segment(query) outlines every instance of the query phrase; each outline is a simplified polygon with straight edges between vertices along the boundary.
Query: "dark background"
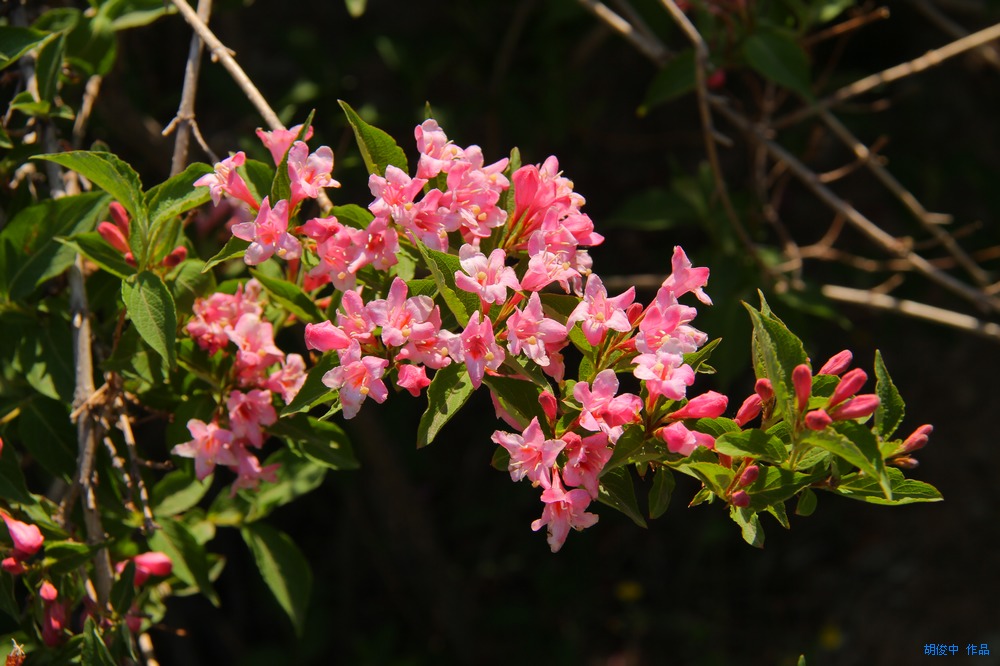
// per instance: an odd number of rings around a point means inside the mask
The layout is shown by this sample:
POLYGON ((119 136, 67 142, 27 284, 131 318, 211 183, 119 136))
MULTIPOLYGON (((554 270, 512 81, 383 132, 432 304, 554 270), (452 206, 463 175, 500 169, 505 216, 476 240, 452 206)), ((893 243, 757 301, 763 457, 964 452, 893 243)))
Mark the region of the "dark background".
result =
MULTIPOLYGON (((478 143, 491 163, 519 145, 526 164, 556 154, 607 242, 592 253, 603 276, 667 273, 672 245, 682 244, 698 265, 711 266, 713 306, 694 322, 712 337, 726 336, 715 362, 721 375, 699 378, 698 388, 724 390, 736 406, 750 390, 748 323, 739 302, 763 287, 777 312, 802 336, 815 363, 848 346, 867 370, 878 347, 909 406, 903 432, 930 421, 936 428, 914 477, 939 487, 946 502, 885 508, 825 495, 811 518, 793 517, 790 533, 766 517, 767 548, 751 549, 718 506, 685 508, 697 485, 682 479, 668 512, 644 531, 603 505, 597 527, 571 535, 558 555, 529 527, 541 510, 536 491, 491 468, 493 413, 488 400, 479 395, 430 448, 416 452, 413 441, 423 401, 395 394, 389 408, 368 405, 347 425, 364 466, 360 472, 332 474, 313 496, 275 512, 270 521, 290 533, 312 561, 315 583, 306 634, 300 640, 266 589, 237 532, 222 530, 209 548, 226 556, 218 610, 200 598, 172 599, 163 631, 153 631, 162 664, 524 664, 793 664, 802 652, 811 664, 922 664, 924 643, 955 643, 965 663, 1000 663, 997 486, 998 345, 950 329, 823 301, 814 290, 826 281, 866 288, 882 279, 832 264, 807 264, 804 294, 775 295, 727 231, 678 207, 670 189, 693 179, 706 156, 692 96, 636 114, 656 68, 571 0, 490 2, 372 2, 357 20, 336 0, 216 2, 211 25, 288 125, 316 109, 314 145, 330 144, 337 154, 335 202, 368 203, 367 178, 336 100, 344 99, 393 136, 413 159, 412 131, 429 103, 447 134, 460 145, 478 143), (965 657, 967 644, 989 643, 993 657, 965 657), (654 222, 636 229, 634 215, 654 222)), ((845 108, 840 117, 866 142, 887 135, 889 167, 931 210, 954 214, 956 227, 982 223, 963 243, 978 250, 1000 243, 997 130, 1000 73, 964 56, 845 108), (892 102, 883 111, 864 106, 875 98, 892 102)), ((172 143, 158 134, 176 112, 190 33, 179 16, 120 34, 118 64, 103 86, 88 135, 107 143, 152 183, 168 175, 172 143)), ((835 64, 833 83, 842 83, 917 56, 950 40, 906 2, 893 2, 892 17, 853 33, 835 64)), ((198 123, 214 152, 244 149, 263 154, 252 133, 262 122, 222 68, 205 60, 197 104, 198 123)), ((861 172, 835 184, 838 192, 895 235, 922 234, 870 175, 861 172)), ((776 245, 749 186, 747 149, 734 129, 716 122, 737 144, 721 153, 729 184, 756 242, 776 245)), ((821 236, 831 217, 822 204, 792 184, 781 209, 788 227, 805 244, 821 236)), ((941 290, 911 276, 898 294, 942 307, 964 308, 941 290)), ((685 45, 657 2, 635 3, 674 49, 685 45)), ((977 11, 952 15, 972 31, 1000 20, 996 3, 967 3, 977 11)), ((834 168, 850 160, 831 140, 821 140, 809 163, 817 170, 834 168)), ((752 99, 754 75, 734 67, 724 92, 742 100, 752 99)), ((791 148, 805 148, 813 132, 808 123, 779 136, 791 148)), ((847 233, 847 249, 878 258, 878 251, 847 233)), ((814 72, 835 56, 826 44, 812 51, 814 72)))

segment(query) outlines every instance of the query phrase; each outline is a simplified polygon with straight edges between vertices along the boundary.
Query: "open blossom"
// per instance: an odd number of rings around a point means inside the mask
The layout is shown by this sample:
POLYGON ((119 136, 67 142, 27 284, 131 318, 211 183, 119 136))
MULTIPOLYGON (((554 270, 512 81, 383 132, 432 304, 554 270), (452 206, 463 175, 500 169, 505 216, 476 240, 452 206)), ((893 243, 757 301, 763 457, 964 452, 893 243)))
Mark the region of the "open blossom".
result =
POLYGON ((255 383, 267 368, 283 360, 284 352, 275 345, 273 338, 273 328, 270 322, 263 320, 256 314, 249 313, 242 315, 235 326, 227 331, 228 338, 237 345, 236 369, 243 383, 255 383))
POLYGON ((591 497, 585 489, 577 488, 567 492, 563 487, 558 474, 554 474, 551 486, 543 491, 541 498, 545 505, 541 518, 534 521, 531 526, 533 531, 538 531, 546 525, 548 534, 547 540, 553 554, 562 548, 570 529, 582 530, 597 523, 599 516, 584 511, 590 505, 591 497))
MULTIPOLYGON (((256 131, 256 134, 263 144, 269 151, 276 166, 279 166, 281 162, 298 136, 304 125, 300 124, 288 129, 281 129, 270 131, 265 131, 259 127, 256 131)), ((311 125, 303 135, 302 140, 307 141, 313 137, 313 128, 311 125)))
POLYGON ((512 481, 518 481, 527 477, 534 485, 541 485, 544 489, 551 486, 552 468, 555 464, 558 455, 566 445, 562 439, 545 439, 536 416, 520 435, 496 430, 491 439, 497 444, 504 447, 510 455, 509 469, 512 481))
POLYGON ((466 364, 471 383, 475 389, 481 385, 486 368, 496 371, 505 359, 505 352, 496 343, 491 321, 487 316, 480 321, 480 312, 475 311, 459 337, 453 339, 451 347, 451 355, 466 364))
POLYGON ((280 467, 279 463, 262 467, 257 457, 248 451, 241 445, 235 445, 233 449, 237 462, 233 469, 238 474, 231 487, 230 495, 235 496, 236 492, 241 489, 255 490, 259 485, 260 481, 266 481, 272 483, 277 481, 277 471, 280 467))
POLYGON ((464 272, 455 271, 455 283, 458 288, 478 295, 483 303, 504 303, 507 298, 507 289, 519 290, 520 286, 513 269, 505 264, 506 254, 501 248, 494 249, 488 258, 474 246, 465 243, 459 250, 460 264, 464 272))
POLYGON ((680 246, 675 246, 672 258, 672 273, 664 282, 662 286, 670 290, 677 297, 692 291, 700 301, 707 305, 711 305, 712 301, 702 288, 706 285, 709 277, 709 269, 704 267, 693 268, 691 262, 680 246))
POLYGON ((358 412, 363 401, 369 396, 380 404, 388 397, 388 390, 381 378, 389 362, 385 359, 372 356, 362 356, 359 344, 355 339, 347 349, 339 352, 341 365, 327 372, 321 380, 328 388, 338 389, 345 418, 353 418, 358 412))
POLYGON ((285 260, 298 258, 301 253, 301 246, 298 240, 288 232, 288 201, 280 200, 272 210, 268 197, 263 197, 257 217, 253 222, 240 223, 233 226, 232 231, 235 237, 251 242, 244 255, 244 262, 249 265, 258 265, 275 254, 285 260))
POLYGON ((596 346, 602 342, 608 330, 623 332, 630 331, 632 327, 624 310, 634 301, 635 291, 633 286, 618 296, 609 299, 602 281, 597 275, 592 273, 587 280, 583 299, 568 317, 566 325, 568 330, 578 321, 589 344, 596 346))
POLYGON ((334 164, 334 156, 331 148, 327 146, 322 146, 310 155, 308 146, 303 141, 296 141, 288 151, 288 172, 290 180, 291 202, 292 208, 305 198, 317 198, 322 188, 333 187, 340 187, 340 183, 331 177, 334 164))
POLYGON ((233 433, 226 429, 220 428, 216 422, 206 423, 198 419, 191 419, 186 426, 193 437, 191 441, 177 445, 172 450, 172 454, 194 459, 197 478, 202 480, 212 473, 216 464, 227 465, 234 465, 238 462, 231 448, 233 441, 233 433))
POLYGON ((549 366, 551 362, 547 352, 550 345, 556 345, 566 340, 567 336, 566 326, 543 316, 540 298, 537 292, 533 292, 529 298, 527 306, 522 310, 515 310, 507 320, 508 340, 508 347, 512 354, 524 353, 536 363, 543 367, 549 366))
POLYGON ((306 370, 303 357, 298 354, 288 354, 279 370, 275 371, 270 375, 263 387, 273 392, 280 394, 286 405, 290 403, 304 384, 306 377, 306 370))
POLYGON ((259 207, 259 203, 251 193, 245 181, 236 170, 246 162, 245 152, 241 151, 215 164, 213 173, 202 176, 193 183, 194 187, 206 186, 210 188, 210 195, 214 204, 218 205, 223 195, 243 201, 255 210, 259 207))
POLYGON ((376 218, 392 217, 393 221, 407 228, 409 221, 415 213, 414 208, 415 199, 419 195, 427 181, 421 178, 411 179, 403 170, 389 164, 386 168, 384 177, 372 173, 369 178, 369 188, 375 199, 368 207, 376 218))
POLYGON ((642 405, 640 397, 627 393, 616 395, 619 386, 619 382, 613 370, 607 369, 600 372, 595 378, 592 387, 586 382, 578 382, 573 388, 573 396, 582 406, 580 425, 587 430, 594 432, 600 431, 606 433, 613 443, 622 435, 624 424, 637 422, 642 405))
POLYGON ((426 375, 426 371, 423 366, 408 364, 404 364, 399 367, 398 374, 397 385, 406 390, 415 397, 419 396, 423 388, 427 387, 431 383, 426 375))
POLYGON ((349 231, 354 253, 354 257, 348 265, 348 272, 355 273, 366 265, 371 265, 377 270, 385 270, 398 263, 397 255, 400 249, 397 230, 389 225, 389 221, 384 218, 376 218, 364 229, 353 229, 349 231))
POLYGON ((399 347, 405 345, 411 339, 418 340, 432 337, 440 328, 440 321, 432 316, 436 309, 432 299, 425 295, 407 298, 408 288, 404 280, 395 277, 386 298, 370 301, 366 306, 373 322, 382 327, 382 340, 387 346, 399 347))
POLYGON ((565 450, 567 457, 567 462, 562 471, 563 479, 567 485, 583 487, 594 500, 598 497, 599 476, 612 454, 612 450, 608 445, 608 436, 602 432, 582 438, 574 432, 564 434, 563 439, 566 443, 565 450))
POLYGON ((650 395, 653 399, 664 396, 672 400, 682 400, 686 394, 686 388, 694 383, 695 374, 690 365, 681 364, 682 356, 663 351, 658 351, 653 354, 640 354, 633 359, 634 364, 633 375, 637 378, 644 381, 650 395))
POLYGON ((227 407, 229 414, 230 429, 235 438, 259 447, 263 444, 264 437, 263 428, 274 424, 277 419, 277 414, 271 403, 271 392, 255 389, 245 393, 238 391, 232 391, 227 402, 227 407))

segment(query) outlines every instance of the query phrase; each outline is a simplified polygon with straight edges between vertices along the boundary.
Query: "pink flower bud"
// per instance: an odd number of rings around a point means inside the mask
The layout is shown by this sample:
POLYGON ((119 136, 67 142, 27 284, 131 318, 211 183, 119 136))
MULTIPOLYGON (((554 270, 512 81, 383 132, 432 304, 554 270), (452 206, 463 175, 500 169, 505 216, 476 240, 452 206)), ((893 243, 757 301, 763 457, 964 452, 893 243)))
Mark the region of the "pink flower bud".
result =
POLYGON ((922 448, 927 444, 929 436, 933 430, 933 426, 929 424, 924 424, 916 429, 903 443, 899 453, 911 453, 922 448))
POLYGON ((109 208, 109 212, 113 222, 121 231, 126 239, 127 237, 128 239, 130 231, 128 214, 125 208, 119 202, 115 201, 110 204, 109 208))
POLYGON ((42 546, 44 539, 38 527, 34 525, 27 524, 12 518, 6 514, 1 514, 13 542, 14 550, 12 554, 15 559, 23 560, 35 554, 42 546))
POLYGON ((163 266, 170 268, 177 266, 187 258, 187 249, 183 246, 177 246, 174 250, 169 253, 161 262, 163 266))
POLYGON ((27 570, 21 561, 16 559, 13 557, 6 557, 0 563, 0 568, 14 576, 23 574, 27 570))
POLYGON ((58 592, 54 585, 52 585, 49 581, 45 581, 42 585, 39 592, 40 597, 47 602, 54 602, 58 597, 58 592))
POLYGON ((758 416, 762 408, 762 398, 756 393, 749 396, 743 403, 735 416, 734 421, 741 427, 758 416))
POLYGON ((813 410, 806 414, 805 421, 806 427, 812 430, 820 431, 826 428, 833 420, 825 410, 821 409, 813 410))
POLYGON ((133 253, 128 252, 124 255, 124 259, 129 266, 136 267, 137 265, 133 253))
POLYGON ((812 375, 809 366, 805 364, 800 364, 793 369, 792 374, 792 380, 796 394, 798 411, 802 411, 807 407, 811 392, 812 375))
POLYGON ((555 396, 548 390, 541 392, 538 399, 544 413, 549 422, 554 422, 557 416, 558 404, 555 396))
POLYGON ((907 470, 912 470, 919 466, 919 461, 914 458, 905 456, 896 458, 886 461, 888 464, 907 470))
POLYGON ((753 483, 759 477, 759 465, 753 464, 746 467, 740 477, 738 483, 739 487, 746 487, 753 483))
POLYGON ((130 250, 127 238, 118 227, 111 223, 106 221, 100 223, 97 228, 98 232, 105 241, 121 253, 126 255, 130 250))
POLYGON ((852 352, 848 350, 843 350, 829 359, 820 369, 817 374, 834 375, 839 375, 847 369, 852 361, 853 357, 852 352))
POLYGON ((634 326, 639 317, 644 312, 644 306, 640 303, 631 303, 625 310, 626 316, 631 326, 634 326))
POLYGON ((305 341, 308 348, 324 352, 336 349, 340 350, 350 348, 351 338, 341 328, 334 326, 329 320, 318 324, 307 324, 305 328, 305 341))
POLYGON ((172 561, 164 552, 148 552, 137 555, 133 558, 135 565, 135 572, 134 585, 139 586, 145 583, 150 576, 168 576, 172 571, 172 561))
POLYGON ((828 407, 834 407, 856 393, 867 381, 867 375, 862 369, 858 368, 845 374, 841 379, 830 398, 828 403, 828 407))
POLYGON ((767 403, 774 397, 773 387, 770 380, 766 378, 761 378, 756 381, 754 390, 756 394, 760 396, 762 403, 767 403))
POLYGON ((725 85, 726 79, 726 75, 724 70, 720 69, 709 75, 706 81, 707 87, 711 90, 716 90, 721 88, 725 85))
POLYGON ((863 394, 855 397, 840 405, 833 410, 829 415, 835 420, 845 420, 856 419, 870 416, 878 408, 880 401, 877 395, 873 394, 863 394))
POLYGON ((670 418, 676 419, 695 418, 717 418, 723 414, 728 404, 728 397, 714 391, 709 391, 701 395, 691 399, 684 407, 669 414, 670 418))
POLYGON ((750 501, 750 496, 744 490, 738 490, 732 494, 730 500, 732 505, 741 508, 749 507, 750 501))

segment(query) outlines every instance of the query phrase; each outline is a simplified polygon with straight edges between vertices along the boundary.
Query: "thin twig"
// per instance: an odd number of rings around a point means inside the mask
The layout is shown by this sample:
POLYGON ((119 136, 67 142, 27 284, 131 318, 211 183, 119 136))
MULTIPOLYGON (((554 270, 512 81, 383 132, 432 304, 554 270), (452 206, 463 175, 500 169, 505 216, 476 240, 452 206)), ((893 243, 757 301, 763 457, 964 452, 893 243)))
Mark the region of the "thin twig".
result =
MULTIPOLYGON (((196 31, 192 36, 185 68, 184 80, 181 99, 175 120, 178 120, 171 166, 171 176, 179 174, 186 167, 191 129, 194 119, 194 108, 204 42, 196 31)), ((212 0, 199 0, 198 5, 197 15, 202 24, 207 25, 211 12, 212 0)), ((173 122, 167 128, 175 126, 173 122)))
POLYGON ((89 120, 103 80, 100 75, 94 75, 89 77, 85 86, 83 97, 72 128, 72 143, 74 148, 78 149, 82 147, 85 136, 86 126, 89 120))
POLYGON ((889 18, 890 12, 887 7, 879 7, 865 14, 848 19, 842 22, 808 36, 803 41, 803 46, 810 47, 825 40, 843 35, 858 29, 871 23, 889 18))
POLYGON ((154 517, 150 508, 149 496, 139 469, 139 457, 135 438, 131 426, 130 418, 127 413, 125 403, 121 401, 118 425, 123 435, 127 451, 129 455, 130 468, 133 486, 135 486, 144 520, 144 530, 147 535, 151 534, 157 527, 154 517))
POLYGON ((775 128, 783 128, 797 123, 850 98, 866 93, 882 85, 922 72, 964 52, 978 48, 1000 37, 1000 23, 964 37, 909 61, 868 76, 841 88, 825 98, 787 115, 775 123, 775 128))
POLYGON ((783 161, 802 183, 833 210, 843 215, 849 223, 886 251, 911 263, 915 269, 933 281, 982 308, 989 310, 1000 311, 1000 301, 989 297, 950 275, 941 271, 897 239, 883 230, 852 206, 838 196, 818 179, 815 173, 784 148, 769 138, 746 117, 722 103, 715 103, 714 110, 736 126, 748 136, 763 143, 774 160, 783 161))
MULTIPOLYGON (((918 11, 947 34, 954 38, 961 38, 968 35, 969 31, 964 28, 942 12, 928 0, 911 0, 918 11)), ((982 61, 1000 71, 1000 50, 991 45, 983 45, 975 51, 975 55, 979 57, 982 61)))
POLYGON ((974 317, 956 312, 882 294, 835 285, 824 285, 821 289, 823 295, 832 300, 852 303, 875 309, 888 311, 970 332, 992 340, 1000 343, 1000 325, 990 322, 985 322, 974 317))
POLYGON ((596 0, 579 0, 582 5, 610 27, 621 35, 640 51, 656 64, 661 65, 665 64, 670 58, 670 53, 659 40, 654 39, 649 35, 642 33, 630 23, 603 3, 596 0))

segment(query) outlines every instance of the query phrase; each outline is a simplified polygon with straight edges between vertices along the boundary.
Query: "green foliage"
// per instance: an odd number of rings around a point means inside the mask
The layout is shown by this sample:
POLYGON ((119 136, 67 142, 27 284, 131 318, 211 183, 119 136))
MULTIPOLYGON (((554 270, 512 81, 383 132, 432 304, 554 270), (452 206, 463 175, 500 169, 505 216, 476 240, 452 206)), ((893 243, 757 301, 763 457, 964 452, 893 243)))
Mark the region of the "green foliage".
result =
POLYGON ((137 276, 134 282, 125 280, 122 284, 122 296, 130 318, 143 340, 166 361, 167 365, 172 367, 175 363, 175 348, 177 321, 177 315, 172 295, 160 276, 145 270, 137 276))
POLYGON ((350 105, 341 100, 339 104, 344 111, 353 130, 366 167, 369 173, 384 177, 386 166, 394 166, 405 172, 409 170, 405 154, 392 137, 382 130, 367 123, 358 115, 350 105))
POLYGON ((420 420, 417 432, 417 444, 418 448, 428 445, 434 440, 444 426, 469 399, 474 389, 463 364, 453 363, 445 367, 437 370, 427 389, 428 406, 420 420))
POLYGON ((291 620, 297 634, 301 636, 304 629, 305 615, 312 586, 312 574, 308 562, 295 544, 288 535, 264 524, 257 522, 243 527, 241 533, 254 556, 263 579, 291 620))

